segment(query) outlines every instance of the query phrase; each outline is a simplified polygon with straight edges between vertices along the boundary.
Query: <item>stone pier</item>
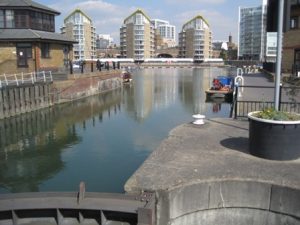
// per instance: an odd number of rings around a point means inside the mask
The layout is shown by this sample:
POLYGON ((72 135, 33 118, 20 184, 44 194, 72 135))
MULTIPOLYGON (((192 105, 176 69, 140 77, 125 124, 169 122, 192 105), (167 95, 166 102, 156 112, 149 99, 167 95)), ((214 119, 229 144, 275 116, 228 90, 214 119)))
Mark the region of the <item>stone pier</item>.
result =
POLYGON ((220 119, 211 119, 201 126, 190 124, 185 124, 175 128, 170 133, 168 138, 162 142, 158 149, 153 152, 150 156, 125 184, 125 191, 129 193, 136 193, 146 191, 156 192, 156 225, 175 225, 179 224, 190 225, 202 224, 209 225, 246 225, 253 224, 257 225, 300 224, 300 159, 291 161, 275 161, 258 158, 248 154, 248 121, 244 120, 220 119))

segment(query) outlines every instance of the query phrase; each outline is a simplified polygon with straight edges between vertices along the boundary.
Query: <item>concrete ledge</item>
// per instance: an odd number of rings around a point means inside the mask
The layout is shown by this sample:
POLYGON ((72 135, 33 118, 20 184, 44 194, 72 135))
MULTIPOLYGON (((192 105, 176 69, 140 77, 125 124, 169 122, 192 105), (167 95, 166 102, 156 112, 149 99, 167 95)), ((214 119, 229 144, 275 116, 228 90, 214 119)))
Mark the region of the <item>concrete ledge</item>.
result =
POLYGON ((146 190, 156 192, 157 204, 157 224, 202 224, 201 222, 194 223, 194 216, 201 215, 212 221, 205 224, 284 224, 284 221, 294 224, 300 224, 300 160, 286 161, 275 161, 258 158, 249 154, 248 147, 248 121, 243 121, 228 119, 209 119, 204 126, 198 126, 191 124, 184 124, 172 130, 169 135, 126 183, 125 190, 129 193, 134 193, 146 190), (245 208, 250 216, 241 214, 245 208), (223 220, 229 222, 223 223, 221 217, 226 216, 223 220), (215 218, 208 218, 215 213, 215 218), (232 215, 236 211, 239 215, 232 215))
POLYGON ((209 210, 205 211, 201 211, 178 218, 170 221, 169 225, 193 225, 197 224, 214 225, 250 225, 248 224, 255 225, 287 225, 285 224, 294 225, 299 225, 300 223, 298 219, 286 215, 278 214, 272 212, 259 210, 255 209, 241 208, 222 208, 224 209, 209 210))

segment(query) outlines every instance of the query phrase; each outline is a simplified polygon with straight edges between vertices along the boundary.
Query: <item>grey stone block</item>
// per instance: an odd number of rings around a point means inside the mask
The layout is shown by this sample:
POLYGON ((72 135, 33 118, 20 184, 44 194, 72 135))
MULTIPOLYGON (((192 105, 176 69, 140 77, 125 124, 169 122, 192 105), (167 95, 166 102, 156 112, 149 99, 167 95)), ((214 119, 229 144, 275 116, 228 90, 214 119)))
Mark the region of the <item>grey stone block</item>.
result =
POLYGON ((279 186, 272 186, 270 210, 273 211, 294 216, 300 218, 300 190, 293 189, 285 187, 279 186))
POLYGON ((270 195, 271 185, 263 183, 242 181, 224 181, 220 182, 212 183, 210 189, 210 197, 209 208, 217 208, 240 207, 261 209, 269 209, 270 199, 270 195))
POLYGON ((230 225, 288 225, 300 225, 300 221, 298 219, 284 215, 262 210, 241 208, 224 208, 222 209, 217 209, 201 211, 178 218, 175 219, 170 222, 170 225, 230 225))
POLYGON ((200 183, 202 184, 195 184, 188 186, 184 186, 180 188, 171 191, 169 196, 170 206, 170 218, 172 219, 181 216, 185 214, 196 212, 196 211, 208 209, 209 195, 209 184, 205 183, 205 184, 200 183))

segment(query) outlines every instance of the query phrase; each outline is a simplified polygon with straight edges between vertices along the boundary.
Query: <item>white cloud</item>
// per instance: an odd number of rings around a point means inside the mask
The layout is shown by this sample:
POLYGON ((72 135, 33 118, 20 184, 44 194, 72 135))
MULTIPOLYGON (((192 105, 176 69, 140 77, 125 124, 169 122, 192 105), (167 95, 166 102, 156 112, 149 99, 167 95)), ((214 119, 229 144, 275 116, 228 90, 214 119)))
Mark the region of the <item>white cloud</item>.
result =
POLYGON ((226 2, 226 0, 184 0, 186 1, 178 0, 167 0, 165 1, 169 4, 182 4, 184 1, 184 4, 190 3, 195 4, 222 4, 226 2))
POLYGON ((119 36, 119 29, 122 24, 124 19, 132 12, 132 8, 126 8, 106 2, 102 0, 90 0, 86 1, 76 2, 69 0, 64 0, 50 6, 51 7, 61 12, 61 16, 56 19, 56 25, 58 29, 63 23, 63 19, 67 16, 74 10, 78 8, 91 18, 98 34, 108 34, 112 35, 116 43, 118 44, 119 36))
POLYGON ((194 10, 192 11, 187 11, 179 14, 174 17, 174 22, 177 27, 177 31, 180 32, 181 29, 183 24, 194 17, 198 15, 200 15, 204 17, 204 18, 209 24, 213 34, 213 40, 218 40, 222 39, 227 40, 227 38, 230 33, 232 34, 234 39, 237 38, 237 26, 238 26, 235 19, 232 15, 227 16, 217 11, 207 10, 194 10))
MULTIPOLYGON (((61 15, 56 18, 56 31, 59 32, 58 28, 62 26, 64 18, 71 13, 74 9, 79 8, 91 18, 98 34, 110 34, 114 39, 115 43, 119 44, 119 29, 122 24, 124 19, 139 7, 133 5, 126 7, 110 3, 104 0, 89 0, 85 1, 79 0, 62 0, 49 6, 61 12, 61 15)), ((172 24, 176 26, 176 34, 181 30, 183 24, 195 16, 200 14, 207 20, 211 27, 214 39, 222 39, 226 38, 230 32, 231 32, 235 38, 237 30, 237 25, 232 15, 225 15, 215 10, 197 10, 187 11, 177 14, 167 14, 164 10, 159 8, 143 7, 144 11, 152 18, 156 18, 168 20, 172 24)), ((226 1, 224 0, 184 0, 186 1, 178 0, 165 0, 174 3, 178 2, 178 7, 184 3, 188 2, 193 4, 198 3, 208 2, 212 4, 220 4, 226 1)))

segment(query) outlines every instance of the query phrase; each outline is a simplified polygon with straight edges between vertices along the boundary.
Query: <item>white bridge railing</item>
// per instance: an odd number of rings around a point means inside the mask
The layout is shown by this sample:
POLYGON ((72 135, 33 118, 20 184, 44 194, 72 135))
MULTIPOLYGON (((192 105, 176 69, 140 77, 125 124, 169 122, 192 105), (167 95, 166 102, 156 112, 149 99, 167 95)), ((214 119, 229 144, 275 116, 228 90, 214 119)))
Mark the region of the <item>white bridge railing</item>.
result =
POLYGON ((43 83, 52 82, 53 80, 52 74, 51 71, 42 71, 38 72, 25 73, 13 74, 4 74, 0 75, 0 88, 8 86, 21 86, 25 84, 43 83))

